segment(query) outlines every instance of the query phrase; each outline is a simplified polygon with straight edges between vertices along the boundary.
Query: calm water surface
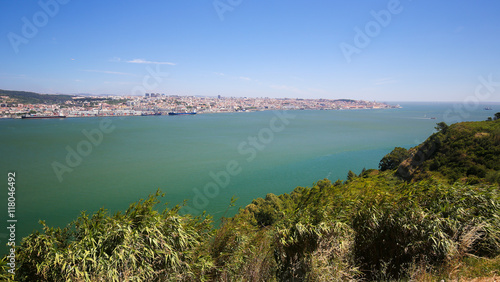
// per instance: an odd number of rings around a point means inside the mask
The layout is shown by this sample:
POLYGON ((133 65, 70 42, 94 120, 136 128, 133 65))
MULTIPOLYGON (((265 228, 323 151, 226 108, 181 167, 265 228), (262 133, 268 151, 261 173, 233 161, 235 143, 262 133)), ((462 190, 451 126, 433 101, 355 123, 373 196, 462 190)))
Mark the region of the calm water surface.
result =
MULTIPOLYGON (((380 159, 396 146, 410 148, 422 142, 432 133, 437 122, 454 118, 464 120, 483 120, 500 110, 498 105, 491 111, 484 111, 481 106, 464 118, 449 112, 453 104, 421 104, 402 104, 402 109, 335 111, 289 111, 294 117, 283 123, 275 112, 207 114, 192 116, 163 116, 112 118, 70 118, 58 120, 0 120, 1 157, 0 170, 3 176, 3 187, 7 187, 7 172, 16 171, 16 217, 18 221, 16 231, 18 240, 40 227, 38 220, 45 220, 49 226, 64 226, 85 210, 93 212, 103 207, 113 212, 127 208, 129 204, 154 192, 159 188, 166 194, 164 200, 172 206, 188 199, 188 211, 196 213, 205 210, 216 218, 222 216, 233 195, 239 198, 236 207, 248 205, 255 197, 263 197, 268 193, 280 194, 292 191, 297 186, 310 186, 319 179, 344 179, 350 169, 358 173, 364 168, 376 168, 380 159), (83 132, 92 132, 93 139, 86 136, 83 132)), ((4 210, 0 217, 0 227, 7 224, 7 188, 0 198, 4 210)), ((2 227, 0 234, 1 245, 5 245, 7 237, 6 227, 2 227)), ((233 207, 227 217, 237 212, 233 207)))

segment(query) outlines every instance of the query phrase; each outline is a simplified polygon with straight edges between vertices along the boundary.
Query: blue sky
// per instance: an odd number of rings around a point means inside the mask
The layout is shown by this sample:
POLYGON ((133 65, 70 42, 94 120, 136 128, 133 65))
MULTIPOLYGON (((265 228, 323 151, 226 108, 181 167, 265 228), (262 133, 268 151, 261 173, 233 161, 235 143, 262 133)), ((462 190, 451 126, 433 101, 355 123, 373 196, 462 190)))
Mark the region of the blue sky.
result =
POLYGON ((52 0, 31 1, 5 0, 0 2, 0 89, 23 90, 45 93, 76 93, 136 95, 146 92, 186 95, 254 97, 347 98, 382 101, 455 101, 478 100, 482 102, 500 102, 500 1, 444 1, 394 0, 374 1, 216 0, 205 1, 183 0, 153 0, 149 1, 115 0, 104 1, 52 0))

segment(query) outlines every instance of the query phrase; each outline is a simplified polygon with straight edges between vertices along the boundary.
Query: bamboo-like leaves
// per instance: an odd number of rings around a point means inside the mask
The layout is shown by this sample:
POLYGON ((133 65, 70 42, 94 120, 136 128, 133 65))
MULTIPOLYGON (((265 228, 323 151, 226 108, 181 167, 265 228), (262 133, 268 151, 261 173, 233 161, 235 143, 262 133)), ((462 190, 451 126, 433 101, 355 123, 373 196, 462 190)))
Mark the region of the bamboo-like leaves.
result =
POLYGON ((126 212, 110 215, 102 209, 90 216, 84 213, 65 229, 56 229, 48 227, 42 222, 44 234, 34 233, 23 240, 18 256, 22 262, 19 269, 18 280, 59 281, 63 280, 82 281, 117 281, 128 280, 132 281, 179 280, 191 280, 193 274, 189 266, 195 263, 194 250, 204 238, 200 236, 210 230, 210 222, 207 218, 184 216, 178 216, 179 207, 159 213, 153 208, 159 201, 160 191, 145 200, 132 204, 126 212))

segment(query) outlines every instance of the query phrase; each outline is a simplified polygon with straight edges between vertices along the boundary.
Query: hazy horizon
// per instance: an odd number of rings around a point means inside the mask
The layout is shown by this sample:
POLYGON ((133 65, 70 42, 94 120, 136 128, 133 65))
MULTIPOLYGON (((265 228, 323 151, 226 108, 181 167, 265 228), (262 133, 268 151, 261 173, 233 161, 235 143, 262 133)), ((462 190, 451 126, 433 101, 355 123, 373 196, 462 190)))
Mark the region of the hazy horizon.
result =
MULTIPOLYGON (((460 104, 458 103, 466 104, 468 101, 438 101, 440 100, 432 101, 415 101, 393 100, 369 100, 359 99, 359 100, 380 102, 381 103, 390 103, 395 104, 395 103, 424 104, 428 103, 451 104, 460 104)), ((144 95, 137 95, 115 94, 107 94, 103 93, 99 94, 85 93, 36 93, 43 95, 60 95, 83 96, 100 96, 104 97, 109 96, 137 97, 141 97, 144 95)), ((230 96, 221 96, 221 98, 262 98, 285 99, 328 99, 332 100, 351 99, 350 97, 328 98, 321 98, 299 97, 274 97, 256 96, 250 97, 242 96, 244 97, 230 96)), ((188 95, 190 94, 182 95, 174 94, 160 93, 168 96, 170 95, 182 97, 190 97, 188 96, 198 97, 217 98, 217 95, 188 95)), ((500 105, 500 101, 480 101, 475 106, 488 105, 500 105)), ((20 90, 4 89, 0 89, 0 90, 13 91, 30 92, 32 91, 20 90)))

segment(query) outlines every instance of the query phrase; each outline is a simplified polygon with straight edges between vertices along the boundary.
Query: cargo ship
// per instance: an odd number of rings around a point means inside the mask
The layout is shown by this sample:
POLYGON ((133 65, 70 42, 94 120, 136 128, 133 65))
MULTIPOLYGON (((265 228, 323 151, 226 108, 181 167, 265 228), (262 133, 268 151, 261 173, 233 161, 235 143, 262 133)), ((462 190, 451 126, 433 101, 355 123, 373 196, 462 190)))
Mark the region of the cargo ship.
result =
POLYGON ((66 116, 62 115, 55 115, 51 116, 47 115, 22 115, 21 118, 24 119, 53 119, 66 118, 66 116))
POLYGON ((168 115, 194 115, 197 113, 195 112, 184 112, 186 113, 178 112, 169 112, 168 115))

